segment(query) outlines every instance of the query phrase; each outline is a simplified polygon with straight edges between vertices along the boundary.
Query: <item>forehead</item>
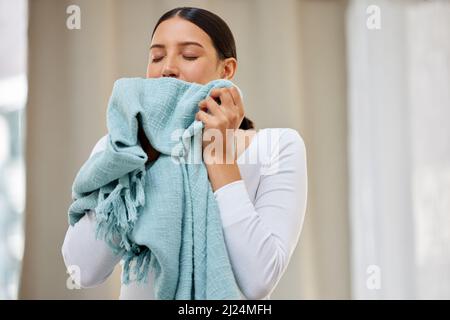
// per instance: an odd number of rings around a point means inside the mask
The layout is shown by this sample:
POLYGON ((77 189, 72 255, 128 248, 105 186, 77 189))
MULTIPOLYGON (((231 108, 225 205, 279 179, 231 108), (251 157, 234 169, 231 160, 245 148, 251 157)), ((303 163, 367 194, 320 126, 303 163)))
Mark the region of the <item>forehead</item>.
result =
POLYGON ((211 39, 207 33, 203 31, 200 27, 191 22, 176 16, 167 20, 163 21, 156 29, 152 39, 152 43, 165 44, 174 44, 182 42, 191 41, 199 42, 201 44, 206 48, 212 48, 213 45, 211 39))

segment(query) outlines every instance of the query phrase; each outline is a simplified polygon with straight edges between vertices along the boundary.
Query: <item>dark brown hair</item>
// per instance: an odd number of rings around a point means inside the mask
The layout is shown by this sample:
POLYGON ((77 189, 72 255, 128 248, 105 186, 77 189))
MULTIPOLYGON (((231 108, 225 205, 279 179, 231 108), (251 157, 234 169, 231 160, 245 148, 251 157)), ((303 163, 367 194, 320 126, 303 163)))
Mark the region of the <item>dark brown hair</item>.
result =
MULTIPOLYGON (((173 17, 178 16, 196 25, 209 35, 218 55, 219 60, 223 60, 232 57, 237 60, 236 47, 234 38, 230 29, 224 20, 217 15, 205 9, 190 7, 177 7, 163 14, 157 22, 152 33, 152 37, 160 23, 173 17)), ((239 128, 244 130, 255 129, 254 122, 244 116, 239 128)))

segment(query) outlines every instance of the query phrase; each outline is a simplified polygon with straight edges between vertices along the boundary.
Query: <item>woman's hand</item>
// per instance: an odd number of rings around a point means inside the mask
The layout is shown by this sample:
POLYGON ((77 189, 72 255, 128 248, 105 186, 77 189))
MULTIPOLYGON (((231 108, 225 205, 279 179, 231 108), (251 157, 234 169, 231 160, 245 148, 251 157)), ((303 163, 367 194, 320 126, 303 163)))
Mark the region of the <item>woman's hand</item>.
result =
POLYGON ((229 163, 229 159, 235 160, 234 139, 234 131, 238 129, 244 117, 244 109, 241 97, 236 87, 226 88, 213 89, 208 97, 199 103, 200 110, 196 114, 195 119, 204 122, 203 137, 203 156, 206 164, 216 163, 217 164, 229 163), (220 98, 220 106, 214 99, 220 98), (214 145, 210 148, 207 147, 214 141, 214 145), (232 153, 227 155, 227 151, 232 153), (220 141, 216 142, 217 138, 220 141))

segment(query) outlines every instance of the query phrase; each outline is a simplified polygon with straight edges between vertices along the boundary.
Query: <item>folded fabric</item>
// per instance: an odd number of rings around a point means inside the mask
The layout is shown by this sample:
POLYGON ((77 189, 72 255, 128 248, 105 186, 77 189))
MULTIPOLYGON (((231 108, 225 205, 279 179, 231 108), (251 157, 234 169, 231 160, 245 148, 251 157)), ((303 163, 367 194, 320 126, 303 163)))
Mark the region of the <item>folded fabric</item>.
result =
POLYGON ((154 272, 155 299, 240 299, 240 294, 232 270, 224 240, 220 214, 202 159, 202 136, 203 122, 194 120, 199 102, 208 96, 212 89, 233 86, 232 82, 221 79, 212 81, 204 85, 187 82, 173 78, 124 78, 116 81, 108 104, 107 115, 108 136, 106 149, 94 155, 85 162, 77 174, 72 187, 72 203, 69 209, 69 222, 72 226, 89 210, 95 210, 97 222, 97 238, 105 240, 116 254, 123 254, 124 263, 122 281, 127 285, 134 274, 137 281, 146 281, 149 270, 154 272), (158 159, 146 164, 148 158, 138 139, 138 128, 141 127, 152 146, 161 153, 158 159))

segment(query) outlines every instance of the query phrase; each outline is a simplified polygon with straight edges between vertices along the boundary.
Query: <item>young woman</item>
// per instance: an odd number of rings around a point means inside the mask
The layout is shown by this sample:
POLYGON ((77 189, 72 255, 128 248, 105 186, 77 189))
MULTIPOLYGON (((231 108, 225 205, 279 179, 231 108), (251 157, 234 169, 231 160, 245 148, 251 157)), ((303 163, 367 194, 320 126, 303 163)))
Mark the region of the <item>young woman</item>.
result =
MULTIPOLYGON (((304 143, 297 131, 289 128, 269 128, 256 131, 252 122, 244 116, 244 105, 238 91, 234 89, 218 89, 200 103, 196 119, 204 123, 204 130, 213 129, 223 132, 224 146, 234 144, 237 148, 233 161, 205 161, 212 188, 219 207, 226 245, 235 277, 244 299, 268 299, 285 271, 299 238, 305 214, 307 189, 306 158, 304 143), (235 130, 235 137, 227 138, 225 130, 235 130)), ((212 80, 221 78, 232 80, 237 68, 237 58, 234 38, 226 23, 218 16, 204 9, 184 7, 174 9, 164 14, 157 23, 152 34, 147 71, 147 78, 174 77, 185 81, 205 84, 212 80)), ((122 258, 115 256, 105 242, 95 239, 95 211, 90 211, 76 224, 67 231, 62 249, 64 260, 67 267, 75 265, 80 269, 79 280, 82 287, 93 287, 105 281, 122 258)), ((154 299, 151 275, 147 284, 139 284, 135 282, 121 287, 120 299, 154 299)), ((157 160, 158 154, 141 132, 139 136, 142 146, 149 156, 149 161, 157 160)), ((106 135, 96 144, 91 155, 102 150, 106 142, 106 135)), ((203 148, 207 147, 209 143, 203 142, 203 148)))

